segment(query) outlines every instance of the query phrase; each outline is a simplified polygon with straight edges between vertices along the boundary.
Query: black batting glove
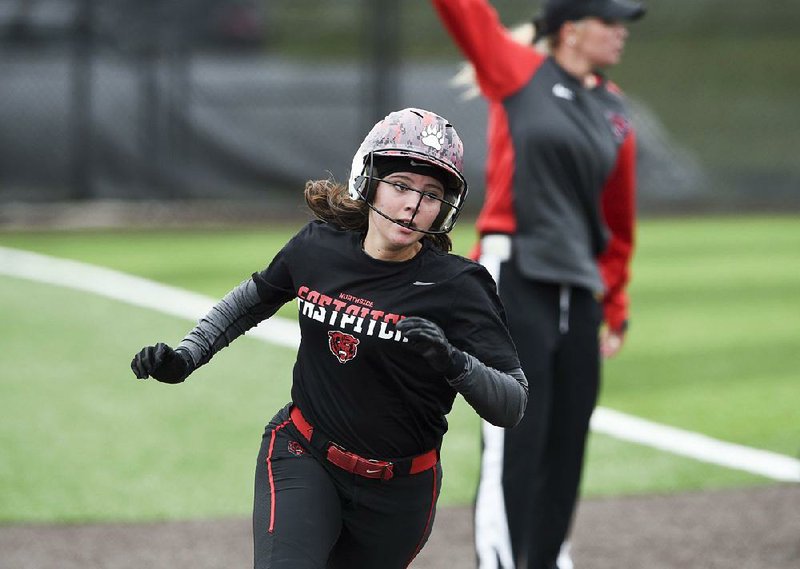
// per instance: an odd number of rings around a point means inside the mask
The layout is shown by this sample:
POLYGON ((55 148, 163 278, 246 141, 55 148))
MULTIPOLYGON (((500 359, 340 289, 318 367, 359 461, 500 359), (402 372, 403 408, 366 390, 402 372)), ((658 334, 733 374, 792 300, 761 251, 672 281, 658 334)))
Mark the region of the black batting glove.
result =
POLYGON ((435 371, 443 374, 448 378, 455 379, 465 370, 466 358, 462 352, 450 344, 441 328, 429 320, 419 317, 409 317, 400 321, 396 327, 408 341, 408 346, 424 358, 435 371))
POLYGON ((192 367, 187 356, 163 343, 158 343, 154 346, 146 346, 132 359, 131 368, 138 379, 146 379, 150 377, 164 383, 175 384, 183 381, 192 372, 192 367))

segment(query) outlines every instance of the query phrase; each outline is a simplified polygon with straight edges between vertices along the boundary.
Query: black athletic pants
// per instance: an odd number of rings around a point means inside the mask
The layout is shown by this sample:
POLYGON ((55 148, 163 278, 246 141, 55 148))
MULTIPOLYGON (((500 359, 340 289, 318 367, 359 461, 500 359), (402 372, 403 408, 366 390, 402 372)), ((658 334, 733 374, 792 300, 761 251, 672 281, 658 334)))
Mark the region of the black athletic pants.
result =
POLYGON ((292 425, 288 406, 278 413, 266 427, 256 468, 253 521, 255 569, 391 569, 407 567, 425 544, 430 534, 441 485, 441 464, 417 474, 395 477, 387 481, 367 478, 346 472, 319 456, 292 425))
POLYGON ((602 321, 602 307, 590 290, 529 280, 520 275, 513 262, 499 264, 498 289, 506 309, 510 330, 529 384, 530 396, 524 417, 518 426, 504 431, 484 424, 482 471, 476 504, 476 545, 481 569, 556 569, 559 551, 568 534, 578 494, 590 418, 597 401, 600 381, 599 328, 602 321))

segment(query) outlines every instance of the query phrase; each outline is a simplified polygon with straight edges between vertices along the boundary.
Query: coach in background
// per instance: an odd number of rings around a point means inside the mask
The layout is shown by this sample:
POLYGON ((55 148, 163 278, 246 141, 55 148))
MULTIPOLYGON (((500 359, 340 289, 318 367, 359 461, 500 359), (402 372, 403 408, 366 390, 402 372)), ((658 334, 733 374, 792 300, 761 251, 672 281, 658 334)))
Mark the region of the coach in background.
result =
POLYGON ((520 43, 501 23, 495 9, 485 0, 432 0, 442 21, 472 66, 479 89, 489 103, 487 184, 485 202, 476 225, 481 237, 476 255, 495 277, 525 374, 531 383, 531 402, 519 427, 507 431, 485 424, 482 472, 476 500, 475 539, 480 568, 566 569, 573 566, 565 543, 577 499, 590 417, 596 405, 600 381, 600 356, 614 356, 622 345, 628 318, 627 285, 634 238, 635 142, 622 93, 600 71, 619 62, 628 33, 625 24, 643 16, 644 6, 627 0, 546 0, 528 42, 520 43))
POLYGON ((251 327, 273 315, 284 303, 298 299, 301 340, 293 373, 292 402, 277 413, 266 428, 256 468, 253 522, 256 569, 289 569, 406 568, 428 540, 441 485, 439 452, 447 425, 446 416, 459 392, 484 420, 505 428, 516 425, 527 403, 527 387, 492 278, 481 265, 452 254, 450 236, 468 189, 462 173, 463 145, 454 128, 444 118, 425 110, 407 109, 392 113, 375 125, 356 152, 347 186, 324 180, 307 182, 305 198, 316 217, 289 241, 268 266, 232 290, 199 323, 174 350, 165 344, 145 347, 130 364, 136 376, 177 384, 251 327))

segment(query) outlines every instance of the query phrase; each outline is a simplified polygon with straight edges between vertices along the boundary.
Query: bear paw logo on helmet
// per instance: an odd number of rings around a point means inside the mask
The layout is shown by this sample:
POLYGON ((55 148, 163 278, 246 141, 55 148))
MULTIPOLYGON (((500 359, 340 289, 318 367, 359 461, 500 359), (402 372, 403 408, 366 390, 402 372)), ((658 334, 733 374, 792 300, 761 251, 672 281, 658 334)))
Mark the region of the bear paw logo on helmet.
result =
POLYGON ((389 114, 373 126, 354 155, 348 180, 348 194, 351 199, 365 201, 370 208, 391 221, 395 222, 373 206, 374 191, 379 180, 374 171, 375 158, 404 158, 440 169, 446 178, 444 198, 441 202, 441 212, 428 229, 414 228, 422 233, 437 234, 449 232, 456 222, 467 194, 467 183, 462 172, 463 166, 463 144, 454 127, 444 118, 432 112, 414 108, 406 108, 389 114))
POLYGON ((444 141, 444 135, 442 131, 437 128, 435 124, 430 124, 424 128, 421 134, 421 142, 426 145, 435 149, 441 151, 443 147, 442 145, 444 141))

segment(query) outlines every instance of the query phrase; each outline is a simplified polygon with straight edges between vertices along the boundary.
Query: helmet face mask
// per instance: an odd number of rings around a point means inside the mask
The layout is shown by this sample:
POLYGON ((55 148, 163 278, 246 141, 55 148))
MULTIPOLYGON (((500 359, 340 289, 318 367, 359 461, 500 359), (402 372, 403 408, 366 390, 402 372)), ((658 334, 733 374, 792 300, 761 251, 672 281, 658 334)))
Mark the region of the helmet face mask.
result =
POLYGON ((360 196, 372 210, 386 219, 404 227, 426 234, 439 234, 448 232, 453 226, 460 212, 459 193, 449 186, 449 182, 438 167, 413 160, 400 160, 392 159, 392 168, 387 169, 385 165, 380 166, 375 163, 384 157, 370 153, 367 158, 364 170, 366 174, 360 177, 364 180, 363 190, 360 196), (416 206, 411 218, 405 222, 393 218, 380 209, 375 202, 375 198, 378 185, 382 182, 398 189, 417 195, 416 206), (386 179, 391 175, 399 172, 423 174, 441 182, 444 192, 442 197, 433 194, 407 185, 400 181, 386 179), (431 201, 438 203, 438 213, 426 230, 415 225, 415 220, 421 209, 429 209, 431 201))
MULTIPOLYGON (((394 219, 374 207, 374 192, 382 178, 377 174, 376 163, 384 159, 408 160, 409 165, 433 168, 430 174, 443 181, 445 197, 440 203, 440 211, 430 228, 426 230, 412 228, 425 234, 439 234, 449 232, 455 224, 467 193, 467 183, 462 173, 463 163, 463 145, 456 131, 444 118, 429 111, 409 108, 391 113, 375 125, 362 143, 354 157, 348 182, 348 189, 351 200, 364 200, 371 209, 385 218, 404 227, 410 226, 394 219)), ((420 201, 425 197, 420 192, 420 201)))

